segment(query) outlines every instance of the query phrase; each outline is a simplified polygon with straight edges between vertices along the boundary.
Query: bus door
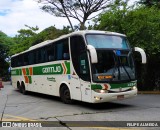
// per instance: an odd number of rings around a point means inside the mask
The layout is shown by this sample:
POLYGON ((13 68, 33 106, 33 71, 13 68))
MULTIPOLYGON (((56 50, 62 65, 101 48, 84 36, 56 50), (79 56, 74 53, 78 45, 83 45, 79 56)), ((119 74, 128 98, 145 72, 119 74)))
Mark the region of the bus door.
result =
POLYGON ((72 36, 70 39, 70 45, 71 53, 72 63, 73 67, 71 67, 72 79, 71 83, 72 91, 72 97, 75 99, 84 101, 88 100, 89 96, 91 99, 91 90, 89 90, 89 84, 91 84, 87 81, 90 81, 90 76, 89 70, 88 59, 87 52, 84 40, 82 36, 72 36))
POLYGON ((83 53, 81 53, 79 61, 80 65, 80 81, 81 87, 82 97, 82 101, 85 101, 90 102, 91 100, 91 88, 90 75, 88 58, 87 53, 85 50, 83 53))

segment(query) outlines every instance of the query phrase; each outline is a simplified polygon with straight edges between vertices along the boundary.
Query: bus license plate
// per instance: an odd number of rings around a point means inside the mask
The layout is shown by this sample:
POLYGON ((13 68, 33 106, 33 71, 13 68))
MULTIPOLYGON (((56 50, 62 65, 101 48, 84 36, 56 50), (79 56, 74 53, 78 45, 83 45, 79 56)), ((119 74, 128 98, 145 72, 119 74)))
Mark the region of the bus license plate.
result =
POLYGON ((117 99, 124 99, 124 95, 119 95, 118 94, 117 99))

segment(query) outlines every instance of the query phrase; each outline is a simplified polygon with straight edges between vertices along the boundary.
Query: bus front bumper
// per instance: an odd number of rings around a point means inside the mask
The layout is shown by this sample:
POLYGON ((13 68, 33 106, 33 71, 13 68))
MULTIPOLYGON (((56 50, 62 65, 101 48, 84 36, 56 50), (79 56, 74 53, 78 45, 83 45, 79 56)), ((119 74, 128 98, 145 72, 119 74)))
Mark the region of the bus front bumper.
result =
POLYGON ((112 93, 98 93, 94 91, 92 91, 92 103, 99 103, 112 101, 117 100, 121 100, 134 97, 137 95, 137 89, 128 91, 124 92, 112 93))

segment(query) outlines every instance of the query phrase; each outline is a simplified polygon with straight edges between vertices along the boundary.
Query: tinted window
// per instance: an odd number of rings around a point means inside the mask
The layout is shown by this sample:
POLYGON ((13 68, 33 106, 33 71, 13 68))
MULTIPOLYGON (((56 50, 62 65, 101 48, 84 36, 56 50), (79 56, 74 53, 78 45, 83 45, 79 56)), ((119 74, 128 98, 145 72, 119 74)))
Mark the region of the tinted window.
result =
POLYGON ((11 61, 11 65, 12 67, 16 67, 35 64, 41 63, 48 62, 56 60, 69 60, 70 58, 69 52, 69 48, 68 39, 63 39, 65 40, 61 40, 55 43, 53 43, 49 45, 45 46, 41 48, 36 49, 32 51, 22 54, 12 58, 11 61))
POLYGON ((24 66, 29 64, 29 58, 28 60, 29 56, 28 58, 28 53, 24 54, 23 55, 23 60, 22 65, 24 65, 24 66))
POLYGON ((43 63, 45 60, 45 49, 43 48, 39 48, 36 52, 36 63, 43 63))
POLYGON ((47 46, 46 47, 46 56, 45 54, 46 58, 45 56, 46 62, 50 61, 54 61, 55 59, 55 48, 54 44, 52 44, 47 46))
POLYGON ((64 40, 58 41, 56 44, 56 60, 69 60, 70 59, 69 54, 69 50, 68 39, 66 39, 64 40))
POLYGON ((36 62, 36 55, 35 51, 31 51, 33 52, 29 52, 29 65, 35 64, 36 62))
POLYGON ((89 81, 90 79, 89 66, 87 53, 85 43, 83 39, 83 37, 79 36, 74 36, 72 37, 71 38, 71 49, 72 61, 74 68, 76 72, 82 80, 89 81))

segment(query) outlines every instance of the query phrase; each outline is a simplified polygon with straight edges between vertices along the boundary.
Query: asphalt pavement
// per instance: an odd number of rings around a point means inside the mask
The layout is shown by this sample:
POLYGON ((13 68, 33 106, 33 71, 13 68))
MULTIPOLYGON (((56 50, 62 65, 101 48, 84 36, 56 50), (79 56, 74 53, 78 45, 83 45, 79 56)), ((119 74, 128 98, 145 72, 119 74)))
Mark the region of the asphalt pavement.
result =
MULTIPOLYGON (((160 94, 139 94, 137 97, 130 99, 111 102, 98 104, 91 104, 77 101, 73 104, 69 105, 70 104, 65 104, 61 102, 60 98, 36 93, 29 92, 28 95, 23 95, 17 90, 12 87, 9 83, 5 83, 4 88, 0 90, 0 115, 1 121, 5 122, 12 121, 53 121, 56 125, 56 123, 61 127, 45 128, 31 128, 34 129, 60 129, 64 130, 73 129, 84 129, 113 130, 144 129, 160 129, 160 125, 157 127, 130 127, 135 124, 128 124, 131 126, 125 127, 114 127, 110 126, 108 127, 104 127, 106 123, 121 123, 120 121, 131 123, 136 122, 140 123, 145 121, 146 122, 156 122, 160 121, 160 94), (98 125, 92 125, 97 122, 101 122, 102 126, 98 125), (87 127, 83 127, 83 122, 88 123, 87 127), (81 126, 82 124, 82 127, 78 127, 81 126)), ((11 129, 17 129, 16 127, 11 129)), ((17 128, 20 129, 22 128, 17 128)))

